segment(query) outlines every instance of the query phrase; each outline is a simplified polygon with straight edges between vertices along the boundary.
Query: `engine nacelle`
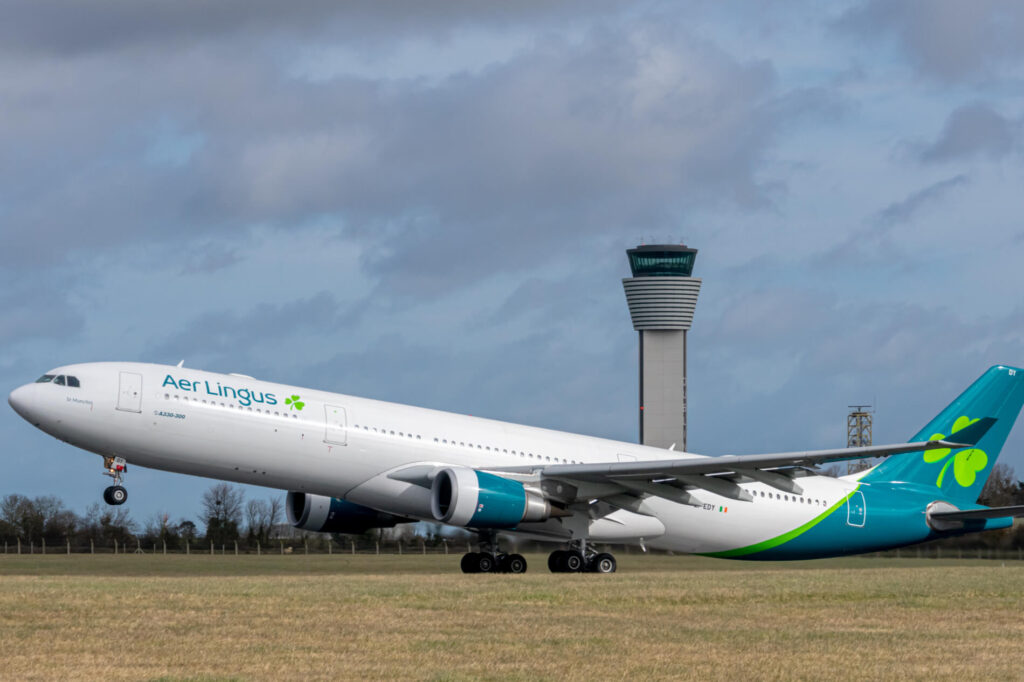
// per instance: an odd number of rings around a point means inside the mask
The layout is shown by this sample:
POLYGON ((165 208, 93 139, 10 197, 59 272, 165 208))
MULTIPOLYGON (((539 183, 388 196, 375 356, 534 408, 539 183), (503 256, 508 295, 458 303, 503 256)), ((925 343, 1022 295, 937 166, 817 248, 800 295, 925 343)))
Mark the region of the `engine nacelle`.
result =
POLYGON ((431 491, 431 511, 436 520, 455 526, 485 528, 515 528, 519 523, 544 521, 551 516, 551 504, 539 493, 525 488, 522 483, 465 467, 449 467, 438 472, 433 481, 431 491))
POLYGON ((361 534, 373 528, 389 528, 401 523, 412 522, 416 520, 382 512, 341 499, 298 492, 288 492, 286 499, 286 513, 289 523, 300 529, 317 532, 351 534, 361 534))

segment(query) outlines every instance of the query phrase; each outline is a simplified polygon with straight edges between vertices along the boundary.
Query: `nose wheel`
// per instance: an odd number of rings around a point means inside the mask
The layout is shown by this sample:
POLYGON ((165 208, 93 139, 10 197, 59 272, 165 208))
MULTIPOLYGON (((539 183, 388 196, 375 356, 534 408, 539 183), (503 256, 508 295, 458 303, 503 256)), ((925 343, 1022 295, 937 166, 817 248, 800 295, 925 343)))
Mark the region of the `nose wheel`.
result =
POLYGON ((123 486, 115 485, 106 488, 103 493, 103 499, 107 504, 116 506, 119 505, 124 504, 127 499, 127 491, 123 486))
POLYGON ((106 503, 110 505, 116 506, 124 504, 127 499, 127 489, 121 484, 127 469, 127 464, 125 459, 121 457, 104 457, 104 475, 109 476, 113 479, 114 485, 108 486, 103 493, 103 498, 106 503))

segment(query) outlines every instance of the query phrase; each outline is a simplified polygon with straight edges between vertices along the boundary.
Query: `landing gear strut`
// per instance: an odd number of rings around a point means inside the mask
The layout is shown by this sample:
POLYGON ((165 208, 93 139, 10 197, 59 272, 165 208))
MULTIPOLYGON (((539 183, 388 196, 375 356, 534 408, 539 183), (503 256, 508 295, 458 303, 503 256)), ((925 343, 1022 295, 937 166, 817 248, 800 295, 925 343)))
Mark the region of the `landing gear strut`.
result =
POLYGON ((127 464, 125 459, 120 457, 111 457, 109 456, 104 458, 105 475, 112 478, 114 484, 106 488, 103 493, 103 499, 107 504, 116 506, 124 504, 127 499, 127 489, 121 485, 127 468, 127 464))
POLYGON ((551 572, 556 573, 592 572, 597 573, 614 573, 617 568, 617 563, 613 555, 609 553, 599 553, 583 539, 571 541, 569 550, 556 550, 549 555, 548 567, 551 572))
POLYGON ((496 533, 492 531, 481 531, 479 535, 480 552, 469 552, 462 557, 460 566, 463 573, 525 573, 527 568, 527 561, 519 554, 507 554, 500 551, 497 542, 496 533))

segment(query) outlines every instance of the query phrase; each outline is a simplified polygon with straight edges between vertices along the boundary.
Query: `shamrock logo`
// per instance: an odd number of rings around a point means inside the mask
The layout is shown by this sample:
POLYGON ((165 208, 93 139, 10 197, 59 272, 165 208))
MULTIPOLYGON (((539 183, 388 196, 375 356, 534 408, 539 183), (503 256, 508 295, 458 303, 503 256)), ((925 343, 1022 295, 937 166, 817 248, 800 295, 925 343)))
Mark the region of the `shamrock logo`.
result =
MULTIPOLYGON (((952 458, 947 460, 943 466, 937 478, 936 485, 941 488, 947 470, 952 463, 955 481, 962 487, 969 487, 975 483, 977 473, 985 469, 988 462, 987 454, 982 450, 975 448, 962 449, 952 458)), ((945 459, 953 452, 949 447, 940 449, 928 450, 924 452, 924 461, 928 463, 936 463, 945 459)), ((959 431, 978 421, 978 419, 970 419, 966 416, 961 416, 954 423, 949 437, 951 438, 959 431)), ((930 440, 942 440, 948 437, 944 434, 936 433, 931 436, 930 440)))
POLYGON ((285 399, 285 404, 290 406, 290 409, 301 411, 305 405, 301 400, 299 395, 293 395, 290 397, 285 399))

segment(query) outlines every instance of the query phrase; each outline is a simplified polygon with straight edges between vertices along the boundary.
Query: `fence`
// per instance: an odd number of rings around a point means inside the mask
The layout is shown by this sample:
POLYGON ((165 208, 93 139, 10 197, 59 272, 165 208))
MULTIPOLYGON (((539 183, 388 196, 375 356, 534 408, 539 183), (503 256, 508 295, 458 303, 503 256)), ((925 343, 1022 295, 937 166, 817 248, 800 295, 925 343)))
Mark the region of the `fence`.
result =
MULTIPOLYGON (((429 555, 460 554, 477 549, 471 541, 443 539, 439 541, 420 539, 368 543, 354 540, 343 543, 320 540, 275 540, 266 545, 259 543, 248 545, 236 542, 216 545, 199 541, 187 541, 178 547, 169 547, 164 543, 143 543, 139 538, 126 543, 115 541, 108 543, 73 544, 69 541, 56 545, 44 541, 40 543, 4 542, 4 555, 115 554, 212 555, 429 555)), ((867 559, 967 559, 1024 561, 1024 548, 958 547, 945 547, 938 545, 922 545, 857 556, 867 559)), ((509 547, 509 551, 525 553, 547 553, 554 545, 527 543, 509 547)), ((639 548, 628 545, 602 545, 601 550, 623 554, 642 553, 639 548)), ((669 555, 673 553, 650 550, 650 554, 669 555)))

